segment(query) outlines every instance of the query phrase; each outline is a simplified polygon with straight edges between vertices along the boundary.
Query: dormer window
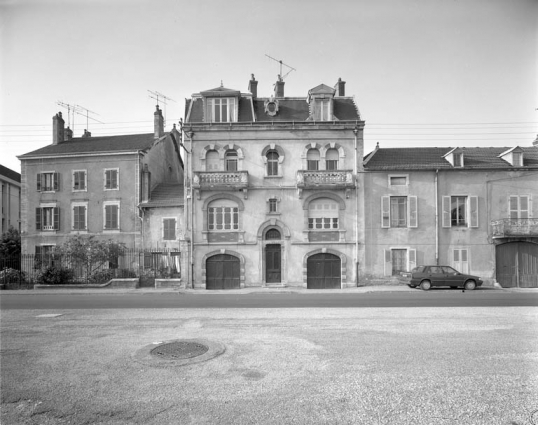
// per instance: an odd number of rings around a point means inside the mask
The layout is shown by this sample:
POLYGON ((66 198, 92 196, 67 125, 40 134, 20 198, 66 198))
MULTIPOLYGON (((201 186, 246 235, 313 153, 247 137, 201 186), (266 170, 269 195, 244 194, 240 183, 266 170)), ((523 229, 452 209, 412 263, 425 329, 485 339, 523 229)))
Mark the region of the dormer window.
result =
POLYGON ((514 147, 500 154, 499 157, 501 158, 510 164, 514 167, 522 167, 523 165, 523 150, 519 147, 514 147))
POLYGON ((316 121, 333 121, 333 101, 335 90, 323 84, 322 84, 310 90, 308 96, 307 101, 310 105, 310 119, 316 121))
POLYGON ((208 122, 235 122, 236 120, 235 116, 236 102, 236 98, 208 98, 207 101, 206 118, 208 122))
POLYGON ((278 100, 271 98, 270 100, 266 100, 264 104, 265 109, 265 113, 270 116, 274 116, 278 113, 279 107, 278 100))
POLYGON ((464 157, 463 150, 460 148, 455 148, 453 149, 443 156, 454 168, 463 168, 464 166, 464 157))

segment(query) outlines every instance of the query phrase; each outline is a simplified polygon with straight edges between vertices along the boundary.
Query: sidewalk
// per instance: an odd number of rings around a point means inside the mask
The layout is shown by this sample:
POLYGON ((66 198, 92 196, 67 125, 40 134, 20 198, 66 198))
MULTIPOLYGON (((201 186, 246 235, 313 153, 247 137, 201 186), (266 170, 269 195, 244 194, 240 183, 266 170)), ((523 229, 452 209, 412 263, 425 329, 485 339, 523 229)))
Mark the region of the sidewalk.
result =
MULTIPOLYGON (((355 294, 379 292, 409 292, 422 291, 417 288, 411 288, 403 284, 401 285, 384 285, 366 286, 337 289, 309 289, 302 287, 250 287, 239 289, 219 290, 215 290, 172 288, 153 288, 149 287, 139 288, 54 288, 26 290, 4 290, 0 291, 0 296, 9 295, 28 295, 47 294, 52 295, 60 293, 65 294, 96 294, 96 293, 113 295, 122 294, 169 294, 174 293, 180 295, 214 295, 218 294, 237 295, 262 294, 272 294, 270 295, 291 293, 296 294, 355 294)), ((538 288, 507 288, 487 286, 476 289, 479 291, 503 290, 503 291, 534 292, 538 292, 538 288)))

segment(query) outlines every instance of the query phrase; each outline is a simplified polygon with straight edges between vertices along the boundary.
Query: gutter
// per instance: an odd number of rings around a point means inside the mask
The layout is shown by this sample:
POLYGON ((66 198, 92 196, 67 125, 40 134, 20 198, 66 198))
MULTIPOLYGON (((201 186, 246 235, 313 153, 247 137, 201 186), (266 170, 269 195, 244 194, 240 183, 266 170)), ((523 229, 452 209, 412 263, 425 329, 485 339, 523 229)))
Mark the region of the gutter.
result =
POLYGON ((435 264, 439 266, 439 213, 438 190, 438 174, 440 170, 436 169, 435 174, 435 183, 434 187, 435 191, 435 229, 436 227, 435 236, 435 264))

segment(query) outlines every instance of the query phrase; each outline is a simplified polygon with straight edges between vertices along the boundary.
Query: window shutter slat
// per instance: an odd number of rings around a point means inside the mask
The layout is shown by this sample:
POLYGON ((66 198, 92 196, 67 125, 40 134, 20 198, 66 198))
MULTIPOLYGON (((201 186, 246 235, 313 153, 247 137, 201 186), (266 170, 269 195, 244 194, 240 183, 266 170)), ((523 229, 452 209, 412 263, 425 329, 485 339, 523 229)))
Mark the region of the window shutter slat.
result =
POLYGON ((36 230, 41 230, 42 228, 42 209, 40 208, 36 208, 36 230))
POLYGON ((468 199, 470 199, 470 227, 476 228, 479 227, 478 210, 478 197, 476 196, 472 196, 468 199))
POLYGON ((59 177, 59 173, 55 172, 53 176, 54 181, 53 183, 53 187, 54 191, 59 191, 60 180, 59 177))
POLYGON ((415 196, 409 196, 408 200, 409 202, 409 209, 408 207, 409 215, 409 220, 408 218, 409 227, 414 228, 418 227, 418 204, 417 197, 415 196))
POLYGON ((54 207, 56 208, 53 208, 54 220, 54 228, 55 230, 59 230, 60 228, 60 212, 58 207, 54 207))
POLYGON ((37 191, 41 191, 41 185, 42 187, 41 180, 42 174, 40 173, 38 173, 36 177, 37 177, 37 191))
POLYGON ((382 228, 386 228, 390 227, 390 197, 388 196, 383 196, 381 202, 381 226, 382 228))
POLYGON ((451 214, 450 210, 451 200, 450 196, 443 196, 442 199, 442 227, 446 228, 451 227, 451 214))

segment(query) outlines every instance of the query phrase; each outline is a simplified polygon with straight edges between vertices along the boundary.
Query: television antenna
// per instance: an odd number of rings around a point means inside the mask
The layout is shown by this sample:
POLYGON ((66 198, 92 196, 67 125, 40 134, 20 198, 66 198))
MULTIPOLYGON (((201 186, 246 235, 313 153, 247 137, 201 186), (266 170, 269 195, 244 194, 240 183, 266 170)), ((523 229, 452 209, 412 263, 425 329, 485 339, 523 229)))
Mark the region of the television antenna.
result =
POLYGON ((266 54, 265 55, 265 56, 279 63, 280 67, 280 69, 279 78, 282 80, 290 73, 293 71, 296 71, 296 69, 286 64, 281 60, 276 59, 266 54), (289 70, 285 75, 282 74, 283 70, 282 67, 284 66, 290 69, 289 70))
POLYGON ((86 118, 86 129, 89 129, 89 120, 95 121, 104 124, 103 122, 89 115, 91 114, 100 115, 82 106, 75 104, 69 104, 61 101, 57 101, 58 105, 68 110, 68 128, 69 126, 74 133, 75 129, 75 114, 87 117, 86 118), (72 120, 72 126, 70 125, 72 120))
POLYGON ((166 122, 166 109, 167 101, 171 101, 175 102, 175 100, 169 97, 168 97, 161 93, 156 91, 147 90, 150 94, 149 93, 149 97, 157 101, 157 106, 159 106, 160 102, 164 105, 164 125, 166 122))

